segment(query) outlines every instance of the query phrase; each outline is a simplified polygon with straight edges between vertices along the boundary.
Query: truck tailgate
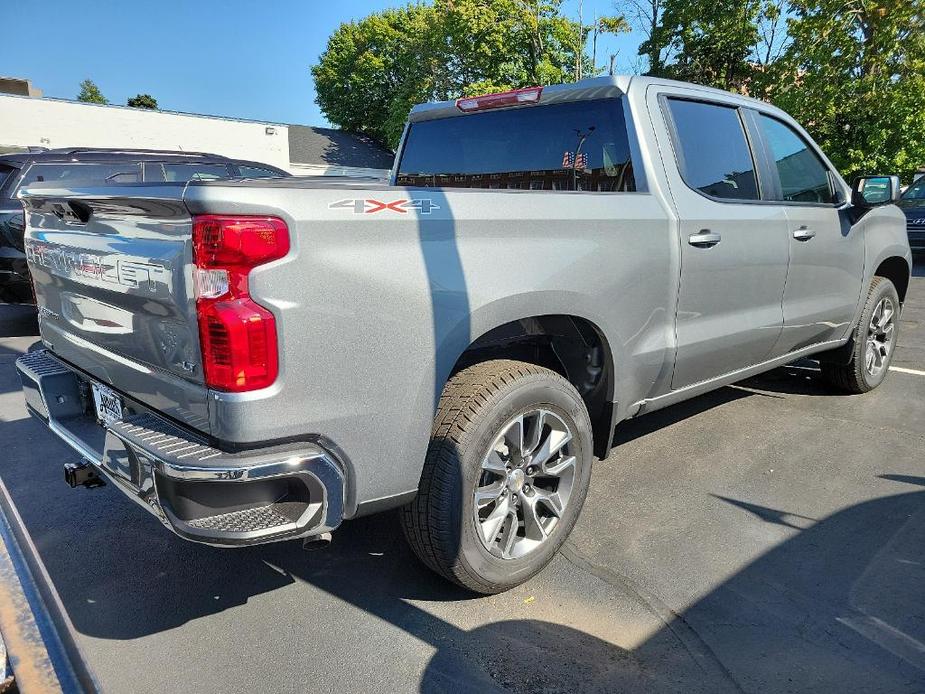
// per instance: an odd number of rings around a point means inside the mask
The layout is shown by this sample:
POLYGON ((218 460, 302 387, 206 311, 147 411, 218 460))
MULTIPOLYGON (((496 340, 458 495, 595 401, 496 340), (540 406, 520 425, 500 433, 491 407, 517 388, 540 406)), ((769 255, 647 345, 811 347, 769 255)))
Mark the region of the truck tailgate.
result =
POLYGON ((208 431, 207 391, 202 372, 192 272, 191 216, 183 203, 183 185, 111 185, 103 189, 74 189, 31 188, 20 194, 26 211, 25 249, 32 273, 39 313, 40 334, 47 347, 63 359, 124 394, 200 430, 208 431))

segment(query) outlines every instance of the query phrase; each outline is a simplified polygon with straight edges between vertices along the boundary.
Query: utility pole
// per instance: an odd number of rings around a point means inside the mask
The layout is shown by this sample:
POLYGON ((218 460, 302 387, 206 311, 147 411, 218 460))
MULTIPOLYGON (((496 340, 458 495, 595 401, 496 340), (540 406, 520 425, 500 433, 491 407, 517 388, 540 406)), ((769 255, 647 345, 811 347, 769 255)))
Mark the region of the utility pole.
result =
POLYGON ((592 51, 592 76, 596 75, 596 66, 597 44, 599 29, 599 20, 595 12, 593 28, 593 38, 592 42, 593 46, 592 51))
POLYGON ((578 81, 582 79, 582 61, 584 41, 583 40, 584 29, 583 22, 583 0, 579 0, 578 5, 578 31, 576 55, 575 74, 575 80, 578 81))
POLYGON ((610 56, 610 60, 609 75, 612 76, 615 74, 615 60, 617 56, 617 54, 611 54, 610 56))

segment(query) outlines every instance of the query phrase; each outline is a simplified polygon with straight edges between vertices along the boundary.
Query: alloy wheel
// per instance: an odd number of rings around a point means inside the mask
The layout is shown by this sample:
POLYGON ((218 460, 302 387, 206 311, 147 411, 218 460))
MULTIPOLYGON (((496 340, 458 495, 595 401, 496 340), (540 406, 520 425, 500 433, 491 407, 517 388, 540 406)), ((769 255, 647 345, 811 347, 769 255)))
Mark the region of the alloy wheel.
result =
POLYGON ((503 559, 517 559, 535 550, 547 540, 554 531, 569 502, 576 477, 577 460, 573 452, 573 433, 562 417, 548 410, 532 409, 514 418, 503 427, 482 461, 482 471, 475 490, 473 507, 478 534, 485 548, 494 555, 503 559))
POLYGON ((865 366, 868 374, 875 378, 879 377, 887 365, 892 351, 895 331, 895 308, 891 297, 884 297, 878 303, 872 315, 868 330, 865 358, 865 366))

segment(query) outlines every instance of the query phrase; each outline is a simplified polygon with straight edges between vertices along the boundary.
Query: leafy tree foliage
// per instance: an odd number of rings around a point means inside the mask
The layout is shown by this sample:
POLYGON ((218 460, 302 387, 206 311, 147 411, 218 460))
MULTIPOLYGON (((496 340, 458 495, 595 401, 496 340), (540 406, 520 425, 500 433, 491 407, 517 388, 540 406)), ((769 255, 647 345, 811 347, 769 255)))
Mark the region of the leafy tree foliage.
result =
POLYGON ((650 73, 741 92, 769 100, 790 113, 808 129, 842 172, 849 177, 863 173, 899 173, 907 179, 925 162, 925 121, 920 110, 925 89, 925 14, 920 0, 731 0, 720 4, 712 0, 622 0, 636 11, 629 14, 647 36, 640 47, 640 55, 648 56, 650 73))
POLYGON ((607 16, 597 17, 591 26, 590 31, 592 38, 592 52, 591 57, 592 71, 595 75, 598 71, 597 62, 597 42, 600 35, 610 34, 615 35, 632 31, 632 27, 625 17, 621 15, 619 16, 607 16))
POLYGON ((87 103, 104 104, 110 103, 103 95, 97 85, 91 79, 86 79, 80 83, 80 91, 77 97, 78 101, 87 103))
POLYGON ((789 24, 792 45, 773 71, 776 88, 769 93, 771 98, 805 125, 843 174, 898 173, 908 181, 914 171, 925 163, 925 120, 921 111, 925 92, 925 13, 919 1, 902 0, 801 0, 792 4, 793 16, 789 24))
POLYGON ((755 91, 763 73, 762 58, 773 54, 774 46, 762 43, 770 41, 773 45, 775 38, 767 33, 770 27, 777 27, 781 15, 782 3, 774 0, 732 0, 722 3, 711 0, 662 0, 661 15, 650 36, 640 47, 640 54, 650 55, 650 74, 703 84, 733 91, 755 91))
POLYGON ((638 53, 646 59, 646 65, 638 71, 657 76, 663 74, 663 67, 667 61, 665 54, 667 48, 663 43, 664 34, 659 32, 662 21, 666 0, 615 0, 615 6, 627 17, 631 27, 640 33, 644 38, 640 45, 638 53))
MULTIPOLYGON (((925 82, 925 13, 919 0, 616 0, 615 5, 645 37, 638 51, 650 74, 679 79, 753 95, 776 103, 802 122, 839 168, 848 177, 861 173, 899 173, 907 179, 925 163, 925 120, 921 113, 925 82)), ((400 136, 408 110, 413 104, 539 84, 566 82, 599 72, 596 51, 598 35, 627 30, 625 16, 597 18, 591 25, 565 17, 561 0, 433 0, 371 15, 363 20, 344 24, 332 35, 318 64, 313 67, 318 102, 327 119, 343 128, 363 132, 394 146, 400 136)))
POLYGON ((589 31, 561 14, 561 0, 436 0, 430 5, 416 4, 377 13, 358 21, 342 24, 329 40, 318 64, 312 67, 318 102, 328 120, 345 129, 363 132, 395 147, 410 107, 418 102, 447 99, 533 85, 573 81, 579 63, 586 73, 593 70, 583 48, 589 31))
POLYGON ((156 99, 150 95, 145 93, 146 94, 139 94, 134 97, 129 98, 127 101, 127 106, 137 108, 155 110, 159 109, 156 99))

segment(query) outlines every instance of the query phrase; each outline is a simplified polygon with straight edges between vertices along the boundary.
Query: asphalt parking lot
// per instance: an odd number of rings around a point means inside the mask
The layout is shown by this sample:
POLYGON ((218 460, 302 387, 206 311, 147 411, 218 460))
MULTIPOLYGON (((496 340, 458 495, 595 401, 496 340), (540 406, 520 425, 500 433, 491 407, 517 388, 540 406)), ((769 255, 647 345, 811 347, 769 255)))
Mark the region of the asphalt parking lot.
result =
POLYGON ((333 691, 573 692, 578 691, 925 692, 925 265, 918 265, 905 309, 893 372, 881 389, 864 396, 837 395, 821 384, 811 361, 792 365, 620 426, 612 458, 597 464, 586 507, 566 548, 542 574, 517 590, 494 597, 475 597, 450 586, 420 567, 405 545, 393 514, 347 522, 326 551, 306 552, 296 543, 222 551, 180 541, 111 487, 70 491, 62 480, 61 464, 73 456, 25 412, 12 362, 35 341, 32 317, 7 307, 0 318, 0 475, 14 498, 77 632, 78 640, 105 691, 333 691))

